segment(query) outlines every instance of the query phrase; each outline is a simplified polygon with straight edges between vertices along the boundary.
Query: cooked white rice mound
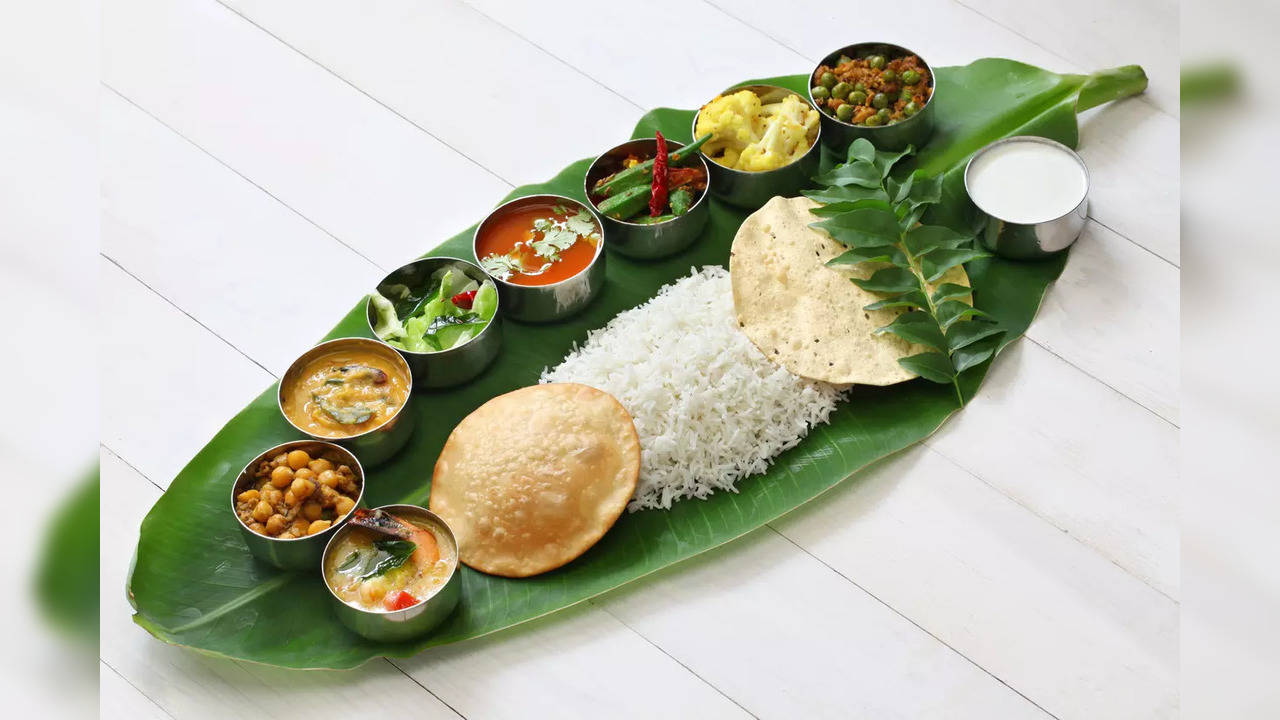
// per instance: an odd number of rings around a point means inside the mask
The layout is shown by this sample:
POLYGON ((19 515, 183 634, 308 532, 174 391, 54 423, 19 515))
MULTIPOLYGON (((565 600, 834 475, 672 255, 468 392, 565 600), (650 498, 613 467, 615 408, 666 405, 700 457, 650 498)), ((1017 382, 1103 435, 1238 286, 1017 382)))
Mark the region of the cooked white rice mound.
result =
POLYGON ((633 416, 642 448, 642 464, 637 488, 628 509, 669 508, 674 501, 690 497, 705 498, 717 490, 734 490, 738 479, 765 472, 774 457, 797 444, 817 423, 825 423, 843 394, 843 387, 799 378, 766 359, 737 327, 729 272, 713 265, 663 288, 650 302, 618 315, 603 328, 590 332, 584 346, 574 348, 559 366, 543 372, 541 382, 578 382, 612 393, 633 416))

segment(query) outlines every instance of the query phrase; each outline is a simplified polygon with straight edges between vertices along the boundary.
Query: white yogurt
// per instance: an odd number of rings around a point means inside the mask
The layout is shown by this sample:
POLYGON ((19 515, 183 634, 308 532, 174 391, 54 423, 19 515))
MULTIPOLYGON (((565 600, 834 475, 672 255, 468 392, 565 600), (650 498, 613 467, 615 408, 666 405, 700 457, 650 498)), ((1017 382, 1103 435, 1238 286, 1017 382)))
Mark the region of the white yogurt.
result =
POLYGON ((988 150, 972 162, 967 172, 967 187, 971 200, 987 214, 1006 222, 1032 224, 1052 220, 1071 212, 1084 198, 1087 191, 1087 178, 1085 170, 1073 155, 1056 146, 1030 140, 1008 142, 988 150))

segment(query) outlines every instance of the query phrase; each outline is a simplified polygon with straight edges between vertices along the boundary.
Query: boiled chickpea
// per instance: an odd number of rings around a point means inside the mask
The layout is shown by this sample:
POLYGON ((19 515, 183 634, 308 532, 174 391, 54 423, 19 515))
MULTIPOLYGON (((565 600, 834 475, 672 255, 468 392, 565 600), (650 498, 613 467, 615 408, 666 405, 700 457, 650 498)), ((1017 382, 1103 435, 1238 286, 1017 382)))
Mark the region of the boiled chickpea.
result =
POLYGON ((315 473, 308 468, 303 468, 295 471, 294 476, 295 478, 310 479, 315 477, 315 473))
POLYGON ((294 480, 290 487, 290 491, 296 499, 300 501, 305 499, 310 496, 315 489, 315 484, 306 479, 299 478, 294 480))
POLYGON ((274 511, 273 510, 270 503, 265 500, 260 500, 254 509, 252 514, 254 519, 260 522, 265 522, 271 517, 274 511))
POLYGON ((272 486, 267 486, 262 489, 261 494, 263 500, 271 505, 277 504, 283 500, 283 492, 279 489, 272 486))
POLYGON ((258 490, 254 489, 250 489, 244 491, 237 496, 237 501, 245 503, 256 503, 260 498, 260 494, 258 490))
POLYGON ((297 470, 307 466, 311 459, 309 455, 305 451, 299 450, 295 450, 288 453, 287 460, 288 464, 293 470, 297 470))
POLYGON ((335 511, 340 519, 354 508, 355 502, 351 498, 345 497, 340 497, 335 503, 335 511))
POLYGON ((330 488, 333 488, 337 486, 340 479, 338 475, 333 470, 327 469, 319 473, 318 480, 320 484, 330 488))
POLYGON ((312 501, 303 505, 302 510, 302 515, 308 520, 312 521, 320 519, 323 512, 322 504, 312 501))
POLYGON ((305 534, 310 524, 310 520, 302 518, 298 518, 293 521, 290 529, 298 534, 305 534))
POLYGON ((313 472, 318 474, 328 470, 332 469, 333 465, 329 460, 322 458, 313 460, 308 464, 308 468, 313 472))
POLYGON ((278 535, 286 528, 287 522, 283 515, 275 514, 269 517, 265 524, 267 532, 272 535, 278 535))
POLYGON ((328 520, 314 520, 310 525, 307 531, 307 535, 313 535, 328 529, 332 523, 328 520))
POLYGON ((261 523, 256 521, 248 524, 249 529, 257 533, 261 534, 265 534, 265 526, 261 523))
POLYGON ((340 476, 345 477, 354 477, 354 474, 350 467, 344 464, 338 466, 336 471, 340 476))
POLYGON ((278 488, 282 488, 290 484, 294 478, 294 472, 289 466, 279 466, 272 471, 270 479, 271 484, 278 488))
POLYGON ((286 453, 282 453, 272 458, 272 465, 282 465, 287 463, 287 459, 288 455, 286 453))
POLYGON ((284 501, 287 505, 292 506, 298 505, 300 503, 300 499, 290 490, 286 491, 284 495, 284 501))

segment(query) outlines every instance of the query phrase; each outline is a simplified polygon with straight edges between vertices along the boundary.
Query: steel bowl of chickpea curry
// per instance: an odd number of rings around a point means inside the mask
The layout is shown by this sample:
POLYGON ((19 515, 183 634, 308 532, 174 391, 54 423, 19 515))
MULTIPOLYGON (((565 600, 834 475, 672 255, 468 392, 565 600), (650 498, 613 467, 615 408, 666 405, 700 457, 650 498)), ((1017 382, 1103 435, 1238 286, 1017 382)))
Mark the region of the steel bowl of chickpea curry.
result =
POLYGON ((314 439, 334 442, 353 451, 365 465, 374 465, 388 460, 406 444, 412 433, 413 415, 405 410, 411 398, 413 383, 412 371, 404 358, 390 345, 368 338, 341 338, 322 343, 310 349, 293 362, 279 383, 278 404, 282 415, 298 431, 314 439))
POLYGON ((918 148, 932 135, 935 81, 932 69, 919 55, 902 46, 886 43, 865 42, 846 46, 827 55, 812 72, 809 81, 809 98, 821 113, 822 139, 832 149, 842 154, 856 138, 865 138, 882 150, 900 150, 912 145, 918 148))
POLYGON ((358 459, 348 450, 332 443, 312 440, 297 440, 269 448, 250 461, 238 476, 232 488, 231 505, 246 543, 252 554, 262 561, 283 569, 310 569, 321 559, 326 544, 336 528, 346 520, 363 499, 364 473, 358 459))

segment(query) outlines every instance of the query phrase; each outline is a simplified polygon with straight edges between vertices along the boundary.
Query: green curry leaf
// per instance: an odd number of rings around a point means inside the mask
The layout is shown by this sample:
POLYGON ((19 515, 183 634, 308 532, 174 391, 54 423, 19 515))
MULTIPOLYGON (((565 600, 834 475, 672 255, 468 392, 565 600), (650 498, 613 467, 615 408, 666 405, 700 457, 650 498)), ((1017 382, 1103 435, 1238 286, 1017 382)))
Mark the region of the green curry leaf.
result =
POLYGON ((922 271, 927 281, 934 282, 940 279, 950 268, 981 258, 990 257, 991 253, 973 248, 959 248, 957 249, 938 249, 928 253, 921 258, 922 271))
POLYGON ((947 356, 937 352, 927 352, 899 359, 898 363, 908 370, 922 377, 937 383, 943 384, 955 382, 956 372, 951 361, 947 356))
POLYGON ((382 575, 403 565, 412 554, 417 547, 415 543, 405 540, 378 540, 373 543, 375 551, 368 554, 361 570, 355 577, 360 580, 364 580, 382 575))
POLYGON ((876 246, 897 242, 899 238, 898 220, 892 212, 878 207, 865 207, 848 211, 811 225, 827 232, 836 240, 849 247, 854 248, 876 246))
POLYGON ((846 186, 851 185, 873 189, 881 187, 882 175, 880 170, 875 163, 862 160, 855 160, 854 162, 840 165, 828 172, 815 178, 820 184, 836 186, 846 186))
POLYGON ((873 144, 868 140, 864 138, 856 138, 850 145, 847 154, 847 163, 852 163, 859 160, 868 163, 874 163, 878 154, 873 144))
POLYGON ((989 322, 971 321, 954 323, 945 332, 949 347, 953 352, 985 338, 999 334, 1004 331, 997 325, 989 322))
POLYGON ((913 310, 897 317, 892 323, 877 330, 876 334, 890 333, 916 344, 924 345, 937 350, 943 351, 947 350, 947 344, 943 333, 934 317, 927 312, 919 310, 913 310))
POLYGON ((853 265, 868 262, 890 262, 901 253, 892 245, 885 245, 851 249, 827 262, 827 266, 853 265))
POLYGON ((873 188, 868 188, 856 186, 826 186, 818 189, 804 191, 802 194, 817 202, 827 205, 838 203, 851 202, 868 199, 877 199, 888 202, 889 198, 882 187, 878 185, 873 188))
POLYGON ((851 279, 855 284, 865 290, 881 293, 903 293, 919 289, 919 284, 915 276, 908 269, 894 266, 875 271, 868 279, 851 279))

